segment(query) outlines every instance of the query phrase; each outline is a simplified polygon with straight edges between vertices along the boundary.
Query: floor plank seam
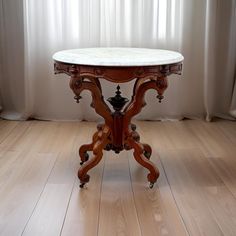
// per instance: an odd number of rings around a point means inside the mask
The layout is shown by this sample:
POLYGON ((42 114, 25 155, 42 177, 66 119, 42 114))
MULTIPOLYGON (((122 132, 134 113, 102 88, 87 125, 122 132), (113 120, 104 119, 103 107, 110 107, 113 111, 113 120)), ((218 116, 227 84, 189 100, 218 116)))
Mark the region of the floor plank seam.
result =
MULTIPOLYGON (((71 200, 72 195, 76 185, 77 176, 75 176, 74 179, 70 194, 67 205, 65 213, 62 224, 61 228, 60 233, 59 235, 61 236, 62 234, 66 219, 69 207, 71 200)), ((78 136, 77 138, 76 134, 73 140, 73 146, 76 146, 77 143, 76 143, 78 136)), ((75 150, 76 154, 77 152, 77 147, 75 150)), ((76 155, 75 155, 76 157, 78 156, 76 155)))
POLYGON ((218 227, 223 236, 227 236, 229 235, 225 235, 224 231, 221 226, 217 219, 215 214, 212 209, 212 207, 208 205, 207 208, 209 209, 209 213, 210 212, 213 219, 216 223, 216 224, 218 227))
POLYGON ((223 127, 219 127, 219 130, 223 133, 226 138, 227 136, 227 139, 229 139, 231 143, 231 144, 235 145, 234 139, 233 141, 231 137, 226 134, 228 133, 225 133, 225 129, 223 127))
POLYGON ((100 188, 100 195, 99 193, 100 197, 98 211, 98 215, 97 230, 97 236, 98 236, 99 232, 99 224, 100 220, 101 204, 102 189, 104 176, 105 165, 107 157, 107 156, 106 154, 105 160, 103 162, 102 174, 100 188))
POLYGON ((46 180, 43 188, 33 209, 32 212, 29 217, 25 225, 21 234, 21 236, 23 236, 29 222, 38 204, 45 189, 49 179, 51 175, 56 164, 57 160, 59 156, 58 154, 57 157, 55 160, 51 170, 46 180))
POLYGON ((167 175, 166 171, 164 167, 164 165, 161 159, 161 157, 159 157, 160 162, 164 172, 164 174, 166 178, 166 180, 169 186, 172 196, 178 210, 179 214, 179 215, 181 218, 187 233, 188 233, 189 236, 191 236, 190 232, 189 231, 182 215, 178 205, 172 189, 167 175))
POLYGON ((71 190, 69 198, 66 209, 62 224, 60 232, 60 236, 62 235, 62 233, 66 219, 69 207, 71 200, 72 194, 76 184, 76 179, 77 179, 76 175, 73 182, 73 186, 71 190))
POLYGON ((130 163, 130 159, 127 153, 128 159, 129 173, 130 179, 130 183, 133 196, 134 204, 136 212, 137 219, 139 224, 141 235, 143 235, 143 234, 139 218, 137 208, 137 203, 136 203, 134 195, 135 195, 133 186, 132 181, 131 172, 130 163))
MULTIPOLYGON (((12 130, 16 128, 16 126, 20 124, 19 120, 10 130, 7 134, 6 138, 7 136, 8 138, 8 136, 12 131, 12 130)), ((0 122, 1 122, 5 120, 0 120, 0 122)), ((1 141, 0 144, 2 143, 1 141)))
POLYGON ((226 188, 236 201, 236 197, 232 191, 228 186, 229 185, 226 185, 224 180, 218 173, 216 168, 211 162, 210 160, 209 162, 209 158, 206 158, 208 163, 209 163, 209 164, 214 170, 217 175, 226 188))
MULTIPOLYGON (((19 124, 19 123, 15 125, 9 132, 6 136, 7 137, 3 137, 5 138, 0 142, 0 145, 10 136, 13 131, 19 124)), ((30 122, 30 124, 28 126, 21 135, 22 136, 23 135, 28 131, 29 127, 33 126, 32 125, 32 122, 30 122)))
POLYGON ((233 145, 234 145, 234 141, 231 139, 232 138, 228 136, 225 132, 224 128, 217 126, 217 129, 224 137, 226 139, 233 145))

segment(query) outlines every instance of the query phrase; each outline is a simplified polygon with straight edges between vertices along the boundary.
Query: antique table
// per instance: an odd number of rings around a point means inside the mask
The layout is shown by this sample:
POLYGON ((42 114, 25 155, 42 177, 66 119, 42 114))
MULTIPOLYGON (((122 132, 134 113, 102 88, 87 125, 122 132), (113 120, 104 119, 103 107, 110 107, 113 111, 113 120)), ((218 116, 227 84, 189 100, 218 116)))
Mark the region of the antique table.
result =
POLYGON ((89 180, 88 171, 99 163, 103 155, 103 150, 112 150, 117 153, 123 150, 134 150, 133 154, 136 161, 149 170, 147 177, 151 189, 159 176, 159 171, 150 160, 152 150, 149 144, 140 143, 140 137, 136 130, 136 126, 131 123, 131 119, 140 112, 142 108, 146 105, 144 98, 146 90, 153 89, 157 91, 159 102, 163 99, 163 94, 167 87, 167 77, 171 74, 181 74, 183 57, 180 53, 172 51, 140 48, 85 48, 81 49, 66 50, 58 52, 53 55, 55 74, 64 73, 70 76, 70 87, 73 91, 77 102, 81 99, 80 93, 84 90, 90 90, 92 97, 92 102, 91 106, 95 109, 96 113, 104 118, 104 124, 97 125, 97 132, 93 135, 92 142, 81 146, 79 150, 79 154, 81 159, 81 166, 78 172, 78 176, 81 183, 81 189, 89 180), (111 110, 104 100, 102 93, 102 88, 100 82, 103 79, 116 83, 124 83, 135 79, 132 96, 130 101, 126 98, 122 97, 119 85, 117 87, 116 95, 107 99, 115 111, 111 110), (89 159, 88 151, 93 151, 93 157, 89 159))

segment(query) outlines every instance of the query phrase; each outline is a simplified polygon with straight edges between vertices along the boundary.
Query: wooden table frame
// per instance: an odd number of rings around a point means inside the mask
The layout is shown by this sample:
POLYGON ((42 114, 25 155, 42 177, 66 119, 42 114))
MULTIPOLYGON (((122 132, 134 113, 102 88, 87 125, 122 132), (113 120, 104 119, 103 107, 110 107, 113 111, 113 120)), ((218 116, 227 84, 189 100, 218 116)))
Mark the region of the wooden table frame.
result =
POLYGON ((91 107, 95 109, 96 113, 104 118, 104 124, 98 125, 95 133, 90 144, 82 145, 79 150, 79 154, 81 159, 81 166, 78 172, 78 177, 81 183, 80 187, 83 187, 85 183, 89 182, 90 177, 87 172, 99 163, 103 155, 103 150, 112 150, 118 153, 123 150, 129 150, 134 149, 133 155, 136 161, 141 165, 149 170, 147 177, 151 189, 159 176, 159 171, 150 160, 152 150, 149 144, 140 143, 140 137, 136 130, 136 126, 131 123, 132 118, 140 112, 142 108, 146 105, 144 97, 147 90, 152 89, 157 91, 157 97, 160 102, 168 85, 167 78, 170 74, 181 74, 182 68, 182 62, 173 64, 152 66, 130 66, 132 67, 92 66, 71 64, 55 61, 54 68, 55 74, 64 73, 70 76, 70 87, 74 93, 77 103, 81 98, 80 94, 84 90, 90 90, 92 97, 91 107), (105 79, 112 82, 119 83, 124 83, 136 79, 131 100, 121 112, 121 108, 113 112, 105 102, 102 94, 102 90, 99 79, 105 79), (89 159, 88 151, 93 151, 93 157, 89 159))

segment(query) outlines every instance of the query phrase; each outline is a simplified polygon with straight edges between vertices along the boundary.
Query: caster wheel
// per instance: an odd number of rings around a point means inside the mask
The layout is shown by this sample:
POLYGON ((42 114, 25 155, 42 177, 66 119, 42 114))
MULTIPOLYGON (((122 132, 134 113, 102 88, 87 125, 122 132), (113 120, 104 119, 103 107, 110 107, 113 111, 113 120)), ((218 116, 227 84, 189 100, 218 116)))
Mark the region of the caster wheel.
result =
POLYGON ((80 186, 80 188, 84 188, 85 183, 81 183, 80 186))
POLYGON ((150 189, 152 189, 154 185, 154 183, 150 183, 149 186, 150 189))
POLYGON ((85 160, 80 162, 80 165, 83 165, 87 160, 88 162, 89 156, 87 152, 84 154, 84 158, 85 160))

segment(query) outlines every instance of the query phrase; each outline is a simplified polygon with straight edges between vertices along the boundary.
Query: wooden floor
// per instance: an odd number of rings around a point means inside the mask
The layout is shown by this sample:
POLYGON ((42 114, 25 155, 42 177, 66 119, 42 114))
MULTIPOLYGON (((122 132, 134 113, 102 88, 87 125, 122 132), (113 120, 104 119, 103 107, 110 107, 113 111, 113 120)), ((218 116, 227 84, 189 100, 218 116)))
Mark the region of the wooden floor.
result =
POLYGON ((137 236, 141 235, 146 236, 162 235, 177 236, 187 235, 198 236, 216 236, 220 235, 231 236, 236 236, 236 122, 222 121, 210 122, 185 120, 180 122, 136 122, 143 141, 151 144, 153 148, 152 160, 159 168, 161 175, 153 189, 149 189, 146 177, 147 171, 136 163, 132 156, 132 152, 121 152, 118 156, 112 152, 105 152, 103 160, 99 165, 90 172, 90 181, 86 189, 80 190, 76 175, 79 164, 78 149, 81 144, 89 142, 92 134, 95 130, 95 124, 86 122, 50 122, 34 121, 20 122, 0 121, 0 235, 13 236, 18 235, 41 236, 54 235, 83 236, 87 235, 112 236, 137 236))

